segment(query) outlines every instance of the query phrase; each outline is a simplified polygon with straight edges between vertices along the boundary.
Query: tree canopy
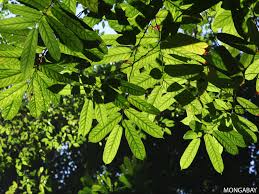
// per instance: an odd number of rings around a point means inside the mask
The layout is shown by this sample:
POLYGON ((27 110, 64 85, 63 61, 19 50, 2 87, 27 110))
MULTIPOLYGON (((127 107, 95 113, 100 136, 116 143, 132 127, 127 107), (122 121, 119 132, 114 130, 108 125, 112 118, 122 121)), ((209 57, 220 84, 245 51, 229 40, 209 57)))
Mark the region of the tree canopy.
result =
POLYGON ((11 1, 3 0, 0 27, 0 107, 3 122, 0 127, 0 171, 5 172, 9 165, 14 164, 18 175, 22 178, 9 189, 9 193, 14 193, 17 188, 26 193, 40 193, 51 192, 51 188, 47 184, 49 174, 43 163, 50 159, 46 156, 53 150, 59 150, 66 144, 75 148, 92 143, 103 145, 102 159, 106 165, 113 162, 122 141, 126 141, 134 157, 142 161, 148 156, 145 141, 153 138, 162 139, 166 136, 174 134, 173 125, 174 117, 182 116, 181 122, 189 128, 182 138, 189 143, 178 162, 182 170, 190 167, 200 147, 204 145, 212 165, 216 172, 220 173, 224 172, 223 152, 236 156, 240 149, 257 142, 258 123, 244 116, 249 115, 259 116, 259 107, 240 92, 244 84, 252 83, 256 95, 259 91, 259 60, 258 49, 259 41, 258 26, 259 2, 252 0, 193 0, 69 0, 23 0, 11 1), (31 160, 43 161, 31 171, 31 160), (64 103, 75 107, 68 111, 62 108, 64 103), (37 182, 25 182, 35 176, 39 176, 37 182), (101 32, 102 24, 105 32, 101 32))

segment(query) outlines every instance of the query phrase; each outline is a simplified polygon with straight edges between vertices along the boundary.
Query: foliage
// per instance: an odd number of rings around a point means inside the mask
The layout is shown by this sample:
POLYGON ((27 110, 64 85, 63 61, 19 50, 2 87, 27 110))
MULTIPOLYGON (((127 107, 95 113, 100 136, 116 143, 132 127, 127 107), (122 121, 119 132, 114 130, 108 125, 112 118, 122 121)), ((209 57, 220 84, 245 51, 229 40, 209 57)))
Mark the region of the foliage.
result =
MULTIPOLYGON (((21 0, 11 3, 4 0, 3 7, 15 16, 0 20, 0 107, 2 116, 8 124, 19 113, 21 118, 19 125, 25 125, 26 115, 37 118, 38 123, 33 131, 33 135, 27 145, 41 143, 40 133, 48 137, 44 143, 47 149, 58 148, 66 142, 66 138, 53 145, 55 135, 51 135, 50 115, 46 115, 47 123, 41 120, 50 108, 57 107, 64 96, 84 97, 79 121, 73 120, 73 136, 68 136, 71 145, 77 146, 85 140, 94 143, 105 142, 103 161, 107 164, 111 163, 115 157, 124 135, 133 154, 138 160, 146 158, 146 149, 143 142, 147 135, 159 139, 171 134, 168 112, 176 115, 174 107, 177 107, 185 113, 181 122, 190 128, 182 138, 191 141, 182 156, 180 163, 182 169, 189 167, 194 159, 203 138, 210 161, 217 172, 222 173, 224 169, 222 156, 223 150, 234 155, 238 154, 238 147, 244 147, 257 142, 257 125, 242 116, 245 111, 258 117, 259 113, 258 106, 239 94, 240 89, 244 83, 256 80, 255 91, 259 89, 258 39, 258 1, 213 1, 197 0, 193 1, 183 0, 174 1, 170 0, 159 1, 153 0, 146 1, 138 0, 119 1, 109 0, 61 1, 57 0, 21 0), (105 21, 117 34, 101 34, 93 30, 93 26, 105 21), (76 16, 76 7, 79 2, 85 8, 76 16), (28 109, 20 110, 21 104, 25 104, 28 109)), ((7 152, 2 150, 9 145, 6 136, 16 132, 4 124, 1 128, 2 139, 0 150, 0 156, 8 160, 7 152)), ((21 128, 21 133, 33 128, 33 124, 21 128)), ((40 168, 38 172, 42 174, 45 169, 40 168)), ((11 143, 15 137, 9 136, 11 143)), ((67 135, 60 130, 62 137, 67 135)), ((19 161, 16 167, 19 173, 19 161)))
POLYGON ((30 114, 24 114, 29 111, 26 107, 22 107, 21 112, 16 115, 14 119, 10 121, 6 121, 0 130, 0 147, 1 145, 0 154, 0 172, 1 174, 0 181, 4 181, 6 175, 14 180, 19 180, 19 182, 14 182, 9 190, 14 188, 15 184, 16 192, 21 193, 24 191, 24 193, 43 193, 47 191, 51 191, 51 182, 49 182, 50 175, 54 176, 49 167, 52 165, 55 155, 59 155, 63 148, 67 143, 69 147, 78 147, 85 141, 78 134, 78 121, 79 117, 78 112, 79 108, 82 104, 83 98, 75 100, 70 98, 64 98, 63 100, 62 107, 49 108, 49 109, 40 119, 36 119, 30 114), (60 152, 56 154, 56 150, 60 152))

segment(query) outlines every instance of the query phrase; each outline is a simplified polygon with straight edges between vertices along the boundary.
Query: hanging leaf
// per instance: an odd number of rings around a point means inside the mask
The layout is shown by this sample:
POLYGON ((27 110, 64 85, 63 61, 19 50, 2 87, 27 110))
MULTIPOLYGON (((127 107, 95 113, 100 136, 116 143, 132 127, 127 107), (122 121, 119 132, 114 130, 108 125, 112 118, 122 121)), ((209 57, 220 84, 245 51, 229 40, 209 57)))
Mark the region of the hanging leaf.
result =
POLYGON ((79 129, 78 134, 81 135, 86 136, 89 132, 92 126, 93 116, 94 111, 93 106, 93 102, 90 100, 86 98, 85 97, 85 101, 80 115, 79 124, 79 129))
POLYGON ((181 169, 185 169, 189 167, 194 159, 198 151, 200 144, 200 140, 198 137, 197 139, 193 139, 185 150, 182 156, 181 155, 180 163, 181 169))
POLYGON ((157 108, 147 102, 145 101, 147 100, 142 100, 141 98, 134 96, 129 96, 128 99, 129 102, 133 105, 138 108, 138 109, 151 114, 158 115, 160 112, 157 108))
POLYGON ((35 117, 39 117, 41 114, 41 112, 46 112, 48 109, 55 95, 49 90, 48 89, 48 88, 52 83, 43 73, 39 72, 34 72, 33 75, 31 82, 29 86, 29 90, 28 92, 30 100, 28 105, 31 115, 35 117))
POLYGON ((232 142, 236 144, 234 145, 240 146, 238 147, 245 148, 247 146, 244 139, 242 135, 235 130, 231 130, 233 131, 230 131, 224 134, 226 136, 228 136, 229 140, 230 138, 232 142))
POLYGON ((218 131, 217 130, 213 132, 213 134, 221 144, 225 148, 227 152, 233 155, 237 155, 239 153, 238 150, 238 149, 234 142, 232 141, 231 136, 227 135, 229 134, 228 132, 224 132, 218 131))
POLYGON ((105 145, 103 156, 103 160, 105 164, 107 164, 111 163, 115 156, 116 156, 120 143, 123 131, 122 127, 118 125, 116 125, 112 130, 109 136, 105 145))
POLYGON ((217 38, 221 41, 233 47, 245 52, 249 54, 255 54, 255 51, 248 46, 248 42, 243 39, 230 34, 224 33, 217 33, 217 38))
POLYGON ((146 158, 146 153, 144 145, 138 133, 129 120, 124 120, 122 123, 123 126, 125 130, 125 135, 130 148, 135 157, 141 160, 144 160, 145 156, 146 158))
POLYGON ((237 102, 243 107, 250 113, 256 116, 258 116, 259 114, 259 107, 250 101, 246 99, 241 97, 237 97, 237 102))
POLYGON ((191 130, 190 130, 186 132, 183 137, 184 140, 193 139, 194 139, 198 138, 198 134, 195 132, 191 130))
POLYGON ((231 118, 233 125, 238 132, 239 133, 243 136, 244 139, 247 144, 252 143, 256 143, 257 141, 257 137, 255 133, 244 123, 241 121, 240 120, 238 116, 234 114, 233 115, 232 113, 231 118))
POLYGON ((256 125, 247 119, 241 116, 238 116, 239 121, 240 121, 245 125, 252 131, 254 132, 258 132, 258 129, 256 125))
POLYGON ((93 143, 96 143, 102 140, 115 126, 119 123, 121 119, 121 115, 117 113, 115 114, 114 114, 109 117, 108 118, 107 122, 103 125, 100 123, 90 131, 89 136, 89 141, 93 143))
POLYGON ((55 35, 45 18, 44 16, 40 21, 39 26, 39 31, 42 39, 47 48, 50 53, 51 57, 57 61, 59 61, 61 56, 60 50, 59 48, 59 44, 57 40, 56 39, 55 35))
POLYGON ((95 117, 98 122, 103 125, 106 123, 107 123, 108 117, 108 115, 104 104, 100 104, 96 103, 95 106, 95 117))
MULTIPOLYGON (((67 46, 74 51, 82 51, 83 49, 83 44, 79 38, 68 28, 66 27, 60 22, 54 18, 50 16, 48 16, 47 19, 51 26, 53 28, 60 38, 60 41, 63 43, 67 46)), ((67 54, 66 51, 65 54, 67 54)), ((84 56, 83 53, 82 55, 84 56)))
POLYGON ((24 73, 25 77, 28 77, 30 74, 32 72, 35 61, 35 57, 37 44, 38 40, 38 30, 34 28, 35 29, 32 29, 27 38, 25 41, 25 43, 23 51, 21 55, 21 71, 24 73))
POLYGON ((55 7, 51 9, 51 10, 53 14, 65 27, 70 29, 72 31, 80 38, 87 41, 101 41, 101 39, 96 32, 93 31, 85 28, 82 26, 80 21, 76 18, 76 19, 71 17, 65 13, 62 9, 55 7))
POLYGON ((131 109, 126 109, 124 112, 129 119, 136 124, 139 128, 143 130, 150 135, 156 138, 163 138, 163 132, 162 128, 155 124, 151 121, 143 114, 135 110, 130 108, 131 109))
POLYGON ((221 156, 222 148, 222 147, 214 137, 208 134, 205 134, 204 137, 205 144, 207 152, 209 156, 211 162, 214 168, 218 173, 222 173, 224 169, 224 164, 221 156))

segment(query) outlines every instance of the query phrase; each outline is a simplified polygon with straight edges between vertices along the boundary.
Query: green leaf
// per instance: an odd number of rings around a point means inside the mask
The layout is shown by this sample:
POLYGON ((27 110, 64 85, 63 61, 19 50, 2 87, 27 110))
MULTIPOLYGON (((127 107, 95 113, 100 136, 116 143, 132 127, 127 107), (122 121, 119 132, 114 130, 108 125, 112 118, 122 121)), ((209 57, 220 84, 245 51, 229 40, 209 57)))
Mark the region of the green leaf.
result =
POLYGON ((234 130, 231 131, 226 133, 225 135, 229 137, 233 142, 234 143, 236 144, 234 145, 240 146, 238 147, 245 148, 247 146, 242 135, 236 131, 234 130))
POLYGON ((69 76, 64 75, 59 72, 62 72, 65 68, 60 64, 43 64, 45 65, 41 65, 41 71, 47 76, 55 81, 57 81, 67 83, 71 83, 72 81, 69 77, 69 76))
POLYGON ((138 133, 129 120, 124 120, 122 123, 123 126, 125 130, 125 135, 130 148, 135 157, 141 160, 142 160, 146 157, 146 153, 144 145, 138 133))
POLYGON ((38 30, 34 28, 35 29, 32 29, 25 41, 25 43, 23 51, 21 55, 21 70, 24 74, 25 76, 29 76, 33 68, 35 60, 36 49, 38 40, 38 30))
POLYGON ((257 141, 257 137, 256 134, 252 131, 250 129, 246 124, 241 121, 240 120, 238 116, 234 114, 233 115, 232 113, 231 118, 233 125, 238 132, 239 133, 243 136, 244 139, 247 144, 254 143, 258 142, 257 141))
POLYGON ((11 120, 18 112, 21 105, 24 94, 27 88, 27 85, 25 81, 19 83, 14 85, 10 88, 1 92, 0 95, 0 107, 2 110, 2 115, 4 119, 11 120))
POLYGON ((92 126, 93 116, 94 111, 93 106, 93 102, 90 100, 86 98, 85 99, 85 100, 81 113, 80 112, 79 129, 78 133, 79 135, 82 134, 84 136, 86 136, 89 132, 92 126))
POLYGON ((142 74, 132 76, 130 80, 131 80, 132 83, 139 86, 144 88, 145 89, 152 88, 157 82, 158 81, 153 78, 147 73, 140 73, 142 74))
POLYGON ((230 10, 226 10, 222 8, 219 6, 216 12, 216 15, 213 22, 212 23, 212 30, 217 33, 220 30, 225 33, 229 33, 230 34, 239 36, 237 31, 236 30, 233 20, 231 11, 230 10))
POLYGON ((39 31, 41 36, 44 43, 48 49, 49 52, 53 59, 56 59, 54 60, 59 61, 61 56, 60 50, 59 48, 59 44, 56 38, 54 33, 45 18, 46 17, 43 17, 40 22, 39 25, 39 31))
POLYGON ((224 169, 224 164, 222 159, 221 154, 222 147, 214 137, 208 134, 205 134, 204 137, 205 144, 207 152, 209 156, 211 162, 214 168, 218 173, 222 173, 224 169))
POLYGON ((255 59, 253 63, 249 65, 245 72, 245 79, 248 80, 253 80, 259 73, 259 59, 255 59))
POLYGON ((66 14, 65 11, 64 11, 59 8, 55 7, 51 9, 51 11, 56 18, 67 28, 68 28, 72 31, 80 38, 87 41, 101 41, 101 39, 96 32, 88 29, 85 29, 81 24, 78 18, 73 18, 66 14))
POLYGON ((52 28, 53 28, 58 35, 60 39, 60 41, 70 48, 71 49, 75 51, 82 51, 83 49, 83 44, 79 38, 68 28, 66 27, 60 22, 54 18, 50 16, 48 16, 47 19, 52 28))
MULTIPOLYGON (((256 92, 258 95, 259 91, 259 77, 257 77, 256 84, 256 92)), ((258 76, 259 76, 259 75, 258 74, 258 76)))
POLYGON ((232 140, 233 137, 230 136, 228 132, 224 132, 215 130, 213 133, 213 134, 221 144, 225 148, 227 152, 233 155, 237 155, 239 152, 237 147, 233 141, 232 140))
POLYGON ((74 14, 76 14, 76 8, 77 4, 76 0, 63 0, 62 3, 63 3, 62 6, 63 7, 67 8, 65 9, 67 10, 74 14))
POLYGON ((41 1, 37 0, 18 0, 22 3, 24 3, 32 6, 33 7, 43 11, 45 9, 50 6, 51 6, 52 1, 50 0, 45 0, 41 1))
POLYGON ((183 137, 184 140, 193 139, 194 139, 198 138, 198 134, 195 132, 191 130, 190 130, 186 132, 183 137))
POLYGON ((107 110, 106 112, 105 104, 100 104, 96 103, 95 106, 95 117, 98 122, 103 125, 105 125, 106 122, 107 124, 108 117, 107 110))
POLYGON ((31 18, 17 17, 13 17, 15 18, 1 19, 0 22, 0 31, 2 32, 7 31, 11 31, 27 29, 28 28, 34 26, 34 22, 31 18))
POLYGON ((32 116, 37 117, 39 117, 41 113, 42 112, 46 112, 48 109, 50 104, 53 99, 54 95, 48 88, 52 83, 43 73, 39 72, 34 72, 29 88, 29 93, 28 91, 30 101, 29 102, 28 106, 32 116))
POLYGON ((98 0, 78 0, 78 2, 79 2, 86 7, 90 9, 90 11, 97 13, 98 11, 98 0))
POLYGON ((180 65, 166 65, 165 68, 165 72, 169 75, 173 77, 182 77, 191 75, 195 75, 201 73, 203 70, 203 66, 195 64, 182 64, 180 65))
POLYGON ((259 38, 258 29, 256 24, 252 17, 251 17, 247 19, 248 32, 249 38, 250 36, 250 41, 254 43, 258 48, 259 46, 259 41, 258 43, 259 38))
POLYGON ((238 116, 239 121, 240 121, 245 125, 249 128, 247 129, 249 129, 254 132, 258 132, 258 129, 256 125, 250 121, 245 118, 241 116, 238 116))
POLYGON ((129 119, 136 124, 139 128, 143 130, 150 135, 156 138, 163 138, 163 132, 162 128, 157 125, 153 122, 148 119, 145 115, 131 108, 130 109, 126 109, 124 112, 129 119))
POLYGON ((10 50, 0 51, 0 57, 3 58, 1 57, 6 58, 19 58, 21 56, 22 52, 22 50, 20 49, 12 49, 14 50, 10 50))
POLYGON ((135 96, 129 96, 128 99, 129 102, 133 105, 138 108, 138 109, 151 114, 157 115, 161 112, 158 109, 151 104, 150 105, 147 101, 135 96))
POLYGON ((131 94, 136 96, 140 96, 144 94, 145 94, 146 90, 143 88, 137 85, 130 83, 126 81, 121 80, 121 88, 123 92, 131 94))
POLYGON ((204 42, 200 42, 199 40, 194 38, 191 36, 185 34, 179 33, 175 34, 174 35, 174 36, 167 39, 161 43, 161 49, 163 49, 163 51, 169 52, 169 53, 173 51, 177 54, 183 53, 188 55, 188 53, 196 54, 201 55, 205 53, 205 50, 208 46, 208 44, 204 42))
POLYGON ((103 126, 100 122, 96 127, 93 128, 89 134, 89 141, 93 143, 96 143, 100 141, 116 126, 120 121, 122 117, 121 116, 119 113, 117 113, 109 116, 107 121, 103 126))
POLYGON ((105 164, 107 164, 111 163, 115 156, 116 156, 120 143, 123 131, 122 127, 118 125, 116 125, 112 130, 109 136, 108 137, 107 142, 106 142, 103 154, 103 160, 105 164))
POLYGON ((39 11, 29 7, 25 6, 23 6, 15 4, 8 4, 8 7, 10 11, 14 14, 24 16, 22 17, 30 18, 32 22, 33 21, 37 21, 40 20, 41 16, 42 18, 42 13, 39 11))
POLYGON ((74 56, 79 58, 84 59, 89 62, 92 61, 86 57, 82 52, 79 52, 72 50, 66 46, 60 43, 59 47, 61 51, 61 53, 65 53, 63 54, 74 56))
POLYGON ((237 102, 243 107, 250 113, 256 116, 258 116, 259 114, 259 107, 250 101, 246 99, 241 97, 237 97, 237 102))
POLYGON ((196 138, 198 139, 193 139, 185 150, 182 156, 181 155, 180 163, 181 169, 185 169, 189 167, 194 159, 198 151, 200 144, 201 141, 200 138, 196 138))
POLYGON ((255 54, 255 51, 249 47, 249 46, 248 42, 243 39, 230 34, 224 33, 217 33, 217 38, 221 41, 233 47, 245 52, 249 54, 255 54))
POLYGON ((130 105, 126 98, 122 95, 120 94, 118 94, 114 102, 114 104, 118 107, 123 109, 131 107, 130 106, 130 105))
POLYGON ((2 88, 10 85, 21 81, 22 79, 20 68, 20 62, 18 59, 14 58, 8 58, 0 57, 0 88, 2 88))
POLYGON ((109 49, 108 50, 108 54, 104 56, 104 58, 100 61, 93 63, 94 64, 107 64, 121 61, 128 60, 130 58, 132 50, 128 47, 113 47, 109 49))

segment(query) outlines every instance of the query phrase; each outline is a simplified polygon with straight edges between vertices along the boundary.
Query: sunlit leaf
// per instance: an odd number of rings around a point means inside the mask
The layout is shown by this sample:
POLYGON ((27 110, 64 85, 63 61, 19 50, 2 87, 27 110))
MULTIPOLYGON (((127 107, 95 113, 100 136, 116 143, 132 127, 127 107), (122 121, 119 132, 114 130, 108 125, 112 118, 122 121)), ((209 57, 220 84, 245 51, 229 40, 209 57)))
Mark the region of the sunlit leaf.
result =
POLYGON ((185 169, 189 167, 194 159, 196 155, 200 145, 200 140, 198 137, 197 139, 193 139, 185 150, 182 156, 181 155, 180 163, 181 169, 185 169))
POLYGON ((214 168, 218 173, 222 173, 224 169, 224 166, 223 161, 221 156, 222 148, 222 147, 214 137, 208 134, 205 134, 204 137, 205 144, 207 152, 209 156, 211 162, 214 168))
POLYGON ((121 126, 117 125, 112 129, 112 130, 109 136, 108 137, 107 141, 104 148, 103 159, 104 163, 107 164, 111 163, 115 156, 116 156, 120 143, 122 135, 123 130, 121 126))
POLYGON ((123 126, 125 130, 125 135, 130 148, 135 157, 142 160, 146 157, 146 153, 144 145, 138 133, 134 127, 133 126, 131 122, 127 120, 124 120, 122 123, 123 126))

